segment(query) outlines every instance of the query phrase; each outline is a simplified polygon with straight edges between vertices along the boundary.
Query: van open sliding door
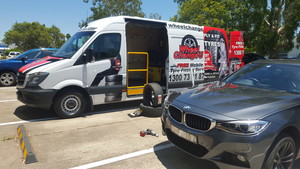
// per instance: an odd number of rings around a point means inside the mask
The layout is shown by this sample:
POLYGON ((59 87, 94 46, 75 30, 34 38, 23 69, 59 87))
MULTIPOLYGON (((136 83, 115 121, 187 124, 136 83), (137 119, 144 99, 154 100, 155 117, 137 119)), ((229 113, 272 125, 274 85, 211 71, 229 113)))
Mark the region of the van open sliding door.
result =
POLYGON ((127 96, 142 95, 144 87, 149 83, 158 83, 164 88, 166 82, 165 69, 166 59, 168 55, 168 41, 166 28, 164 23, 140 20, 130 19, 126 19, 126 31, 127 53, 127 96))

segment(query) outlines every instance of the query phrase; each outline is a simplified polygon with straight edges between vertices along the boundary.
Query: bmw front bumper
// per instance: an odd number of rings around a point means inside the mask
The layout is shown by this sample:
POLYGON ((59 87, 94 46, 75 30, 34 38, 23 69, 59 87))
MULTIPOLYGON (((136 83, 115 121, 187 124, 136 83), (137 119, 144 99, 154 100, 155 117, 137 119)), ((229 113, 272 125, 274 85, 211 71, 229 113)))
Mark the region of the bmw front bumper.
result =
POLYGON ((246 136, 242 135, 231 134, 221 130, 215 128, 208 131, 201 131, 192 129, 178 122, 172 118, 165 112, 164 112, 162 116, 162 125, 163 131, 170 141, 179 148, 188 153, 198 158, 210 160, 212 161, 222 169, 242 169, 251 168, 260 169, 262 166, 266 155, 270 146, 271 146, 273 138, 270 134, 278 131, 277 127, 269 127, 264 131, 257 135, 246 136))

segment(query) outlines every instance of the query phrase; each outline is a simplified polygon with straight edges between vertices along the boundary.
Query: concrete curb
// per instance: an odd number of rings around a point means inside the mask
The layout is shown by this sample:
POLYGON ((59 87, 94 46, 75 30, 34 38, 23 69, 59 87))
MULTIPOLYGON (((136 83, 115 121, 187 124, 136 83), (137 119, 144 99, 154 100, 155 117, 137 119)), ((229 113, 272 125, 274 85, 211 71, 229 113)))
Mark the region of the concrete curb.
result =
POLYGON ((29 138, 25 129, 24 125, 19 125, 17 129, 18 134, 20 141, 20 145, 23 155, 23 159, 25 164, 27 164, 37 162, 37 160, 32 150, 32 147, 30 143, 29 138))

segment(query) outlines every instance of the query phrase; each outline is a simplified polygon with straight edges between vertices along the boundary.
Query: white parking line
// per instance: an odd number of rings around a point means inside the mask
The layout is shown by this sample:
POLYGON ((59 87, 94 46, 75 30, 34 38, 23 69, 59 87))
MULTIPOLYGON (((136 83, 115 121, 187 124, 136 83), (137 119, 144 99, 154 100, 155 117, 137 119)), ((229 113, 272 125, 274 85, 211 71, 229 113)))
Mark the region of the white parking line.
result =
POLYGON ((15 85, 14 87, 0 87, 0 90, 15 89, 16 89, 15 85))
POLYGON ((4 126, 18 124, 32 122, 36 122, 50 120, 59 119, 56 117, 51 117, 53 118, 48 118, 36 119, 25 121, 20 121, 10 122, 4 123, 0 123, 0 126, 4 126))
POLYGON ((150 153, 157 151, 163 150, 174 146, 174 145, 170 143, 170 144, 163 145, 161 146, 157 146, 157 147, 144 150, 143 150, 136 152, 115 157, 114 157, 100 161, 87 164, 72 168, 69 169, 87 169, 101 166, 112 163, 127 159, 134 157, 135 157, 150 153))
POLYGON ((15 99, 12 99, 14 100, 0 100, 0 104, 2 102, 14 102, 19 100, 15 99))

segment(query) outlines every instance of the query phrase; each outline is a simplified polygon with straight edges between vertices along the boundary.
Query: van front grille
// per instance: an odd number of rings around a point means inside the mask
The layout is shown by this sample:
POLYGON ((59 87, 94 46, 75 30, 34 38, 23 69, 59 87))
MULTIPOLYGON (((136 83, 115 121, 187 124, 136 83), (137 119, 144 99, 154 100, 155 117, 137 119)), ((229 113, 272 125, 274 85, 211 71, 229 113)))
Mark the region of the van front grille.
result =
POLYGON ((18 72, 17 81, 17 85, 22 86, 23 85, 25 80, 26 74, 18 72))

